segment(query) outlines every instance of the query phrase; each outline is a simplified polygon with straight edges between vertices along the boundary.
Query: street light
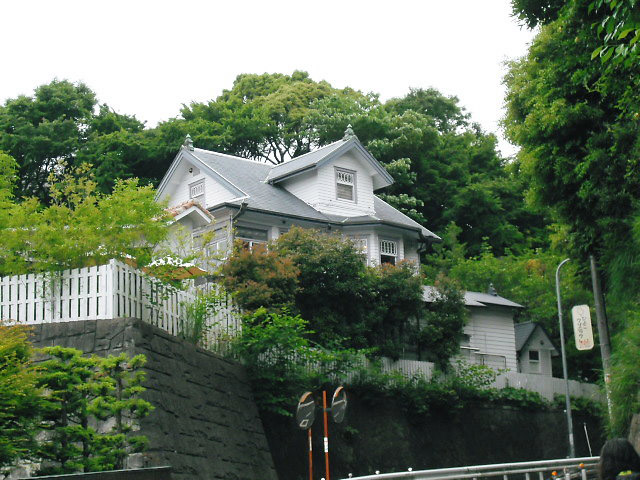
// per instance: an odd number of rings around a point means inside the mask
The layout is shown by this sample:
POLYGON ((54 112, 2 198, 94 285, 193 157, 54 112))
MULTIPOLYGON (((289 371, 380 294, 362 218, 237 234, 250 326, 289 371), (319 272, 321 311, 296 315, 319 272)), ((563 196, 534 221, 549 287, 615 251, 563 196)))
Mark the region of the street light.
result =
POLYGON ((556 270, 556 286, 557 302, 559 325, 562 361, 563 367, 563 374, 565 382, 565 393, 566 409, 568 432, 570 457, 575 458, 575 450, 573 430, 571 410, 569 391, 569 383, 567 369, 567 364, 565 348, 564 331, 562 317, 562 309, 560 291, 560 284, 559 275, 561 267, 571 259, 567 258, 559 264, 556 270))

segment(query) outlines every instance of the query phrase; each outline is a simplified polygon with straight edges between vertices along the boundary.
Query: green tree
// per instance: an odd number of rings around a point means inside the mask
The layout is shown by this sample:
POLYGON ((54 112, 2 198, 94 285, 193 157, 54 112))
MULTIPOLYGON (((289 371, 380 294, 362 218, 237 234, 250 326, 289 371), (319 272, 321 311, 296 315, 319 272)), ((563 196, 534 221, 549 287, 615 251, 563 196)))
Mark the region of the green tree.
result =
POLYGON ((233 339, 230 353, 233 357, 242 359, 247 368, 248 375, 255 386, 254 393, 256 401, 261 410, 285 416, 291 416, 291 407, 303 391, 308 390, 314 391, 346 374, 355 361, 355 352, 350 350, 333 351, 324 349, 313 343, 309 337, 314 333, 309 330, 309 324, 298 315, 294 316, 285 312, 277 313, 261 308, 243 317, 243 326, 241 335, 233 339))
POLYGON ((252 250, 244 248, 242 242, 238 241, 235 245, 229 261, 223 263, 221 270, 221 281, 227 290, 233 292, 234 299, 241 308, 247 311, 254 311, 261 307, 266 307, 278 311, 284 308, 290 309, 294 307, 296 293, 298 289, 298 276, 300 272, 291 259, 280 255, 278 252, 261 245, 255 245, 252 250))
POLYGON ((41 403, 40 390, 37 384, 38 375, 31 360, 31 346, 28 340, 29 331, 27 327, 19 325, 0 325, 0 468, 7 467, 17 460, 32 458, 36 444, 35 439, 37 432, 41 403))
POLYGON ((43 419, 42 427, 47 432, 44 440, 38 444, 37 457, 45 462, 38 472, 43 475, 72 473, 88 469, 96 436, 95 430, 89 426, 89 406, 96 393, 95 368, 97 364, 96 358, 83 357, 80 350, 55 346, 42 349, 42 354, 52 357, 40 364, 41 374, 37 382, 45 392, 42 411, 43 419))
MULTIPOLYGON (((0 214, 6 216, 6 221, 0 227, 3 248, 0 254, 0 274, 35 273, 58 271, 103 263, 112 258, 134 257, 140 266, 149 263, 154 253, 154 248, 166 238, 168 231, 165 220, 167 214, 154 198, 155 192, 150 186, 140 187, 135 179, 117 181, 114 191, 107 195, 98 192, 88 165, 56 175, 50 175, 52 205, 42 208, 34 197, 15 204, 10 196, 4 195, 6 208, 0 214)), ((0 163, 10 175, 2 177, 4 182, 10 181, 11 164, 5 156, 0 158, 0 163)))
POLYGON ((464 294, 456 284, 443 275, 439 275, 435 283, 435 298, 430 303, 417 324, 416 347, 418 358, 433 362, 444 372, 450 369, 449 359, 460 352, 460 345, 463 338, 463 330, 468 314, 464 300, 464 294))
POLYGON ((139 397, 146 389, 142 384, 145 378, 145 373, 142 369, 146 362, 146 358, 143 354, 130 357, 124 353, 117 356, 109 356, 99 361, 98 370, 104 377, 98 395, 92 402, 90 408, 92 414, 101 420, 114 419, 114 425, 110 432, 103 434, 97 439, 96 454, 91 467, 93 470, 116 469, 124 469, 124 461, 129 454, 144 451, 147 446, 147 438, 143 435, 133 435, 134 429, 132 424, 146 416, 155 408, 147 401, 139 397))
MULTIPOLYGON (((95 174, 99 191, 106 193, 114 187, 117 178, 138 178, 146 184, 149 180, 157 182, 169 164, 158 165, 158 156, 164 153, 164 146, 158 144, 157 137, 144 129, 144 124, 132 116, 118 114, 105 104, 98 105, 95 93, 82 83, 75 83, 65 80, 54 80, 48 84, 37 87, 32 96, 24 95, 6 101, 0 108, 0 148, 15 158, 19 167, 16 194, 18 198, 35 196, 40 202, 49 203, 48 177, 54 171, 59 173, 61 163, 70 166, 77 166, 82 163, 92 163, 95 167, 95 174)), ((173 149, 175 154, 178 143, 173 149)))
POLYGON ((33 97, 23 96, 7 100, 0 110, 0 150, 4 150, 15 158, 19 165, 17 196, 36 196, 41 200, 46 200, 46 184, 49 174, 61 160, 70 162, 84 138, 84 126, 89 124, 96 101, 94 93, 83 83, 73 84, 65 80, 55 80, 48 84, 36 88, 33 97))

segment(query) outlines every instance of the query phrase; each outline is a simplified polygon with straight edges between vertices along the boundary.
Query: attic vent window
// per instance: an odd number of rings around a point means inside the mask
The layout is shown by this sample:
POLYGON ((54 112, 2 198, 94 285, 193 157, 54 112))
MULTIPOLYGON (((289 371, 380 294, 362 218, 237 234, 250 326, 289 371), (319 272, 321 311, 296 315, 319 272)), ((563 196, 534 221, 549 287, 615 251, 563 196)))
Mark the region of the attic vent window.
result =
POLYGON ((389 240, 380 240, 380 264, 388 263, 394 265, 396 264, 397 252, 397 242, 389 240))
POLYGON ((198 197, 202 195, 204 195, 204 180, 201 180, 201 181, 194 183, 189 186, 189 198, 193 199, 198 197))
POLYGON ((341 169, 336 169, 336 186, 337 198, 342 200, 355 201, 354 189, 355 191, 355 172, 345 170, 341 169))

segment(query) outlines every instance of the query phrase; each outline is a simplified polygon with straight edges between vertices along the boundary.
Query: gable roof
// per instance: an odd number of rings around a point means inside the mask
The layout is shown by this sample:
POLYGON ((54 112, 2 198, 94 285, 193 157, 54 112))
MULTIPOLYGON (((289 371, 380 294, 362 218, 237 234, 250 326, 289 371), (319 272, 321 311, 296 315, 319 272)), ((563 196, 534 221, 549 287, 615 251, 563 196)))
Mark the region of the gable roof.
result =
POLYGON ((245 203, 247 209, 263 213, 281 215, 316 222, 323 225, 388 225, 417 232, 422 240, 440 241, 440 237, 374 195, 374 215, 351 217, 323 214, 275 182, 268 182, 268 178, 288 178, 300 171, 297 167, 309 165, 314 168, 334 157, 333 154, 341 154, 352 149, 360 150, 370 157, 373 167, 384 172, 384 178, 392 179, 388 173, 364 148, 356 138, 341 140, 320 149, 277 166, 239 157, 197 148, 182 147, 161 182, 156 197, 160 198, 178 164, 185 159, 198 166, 234 195, 234 199, 215 205, 208 206, 210 210, 226 206, 239 208, 245 203), (272 171, 292 163, 296 168, 283 169, 276 175, 272 175, 272 171))
MULTIPOLYGON (((486 307, 493 305, 514 308, 524 308, 523 306, 517 303, 500 296, 478 292, 464 291, 464 297, 465 305, 469 307, 486 307)), ((436 300, 440 294, 438 290, 433 286, 423 286, 423 300, 427 302, 432 302, 436 300)))
POLYGON ((362 145, 356 137, 352 137, 346 140, 340 140, 311 152, 305 154, 273 167, 267 176, 265 181, 273 184, 284 180, 300 173, 317 168, 337 157, 349 151, 353 150, 357 153, 378 173, 374 178, 374 189, 379 189, 392 184, 394 179, 391 176, 384 168, 362 145))
POLYGON ((551 338, 543 327, 539 324, 535 322, 524 322, 514 325, 515 334, 516 352, 520 352, 528 343, 536 329, 540 329, 547 338, 548 339, 553 350, 551 355, 558 355, 558 351, 551 338))

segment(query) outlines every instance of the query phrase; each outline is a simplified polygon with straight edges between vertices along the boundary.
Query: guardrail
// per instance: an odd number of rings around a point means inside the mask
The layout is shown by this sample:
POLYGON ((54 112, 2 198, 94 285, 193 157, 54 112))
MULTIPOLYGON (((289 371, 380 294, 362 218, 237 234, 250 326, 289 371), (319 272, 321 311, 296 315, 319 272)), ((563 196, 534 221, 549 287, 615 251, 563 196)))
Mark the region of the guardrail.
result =
POLYGON ((483 465, 414 471, 410 470, 401 472, 389 473, 377 473, 373 475, 354 477, 349 475, 348 479, 355 480, 394 480, 398 479, 407 480, 448 480, 461 479, 500 478, 506 480, 514 476, 526 480, 542 480, 549 479, 568 480, 578 477, 585 480, 597 478, 596 467, 600 457, 583 457, 577 458, 562 459, 483 465))

